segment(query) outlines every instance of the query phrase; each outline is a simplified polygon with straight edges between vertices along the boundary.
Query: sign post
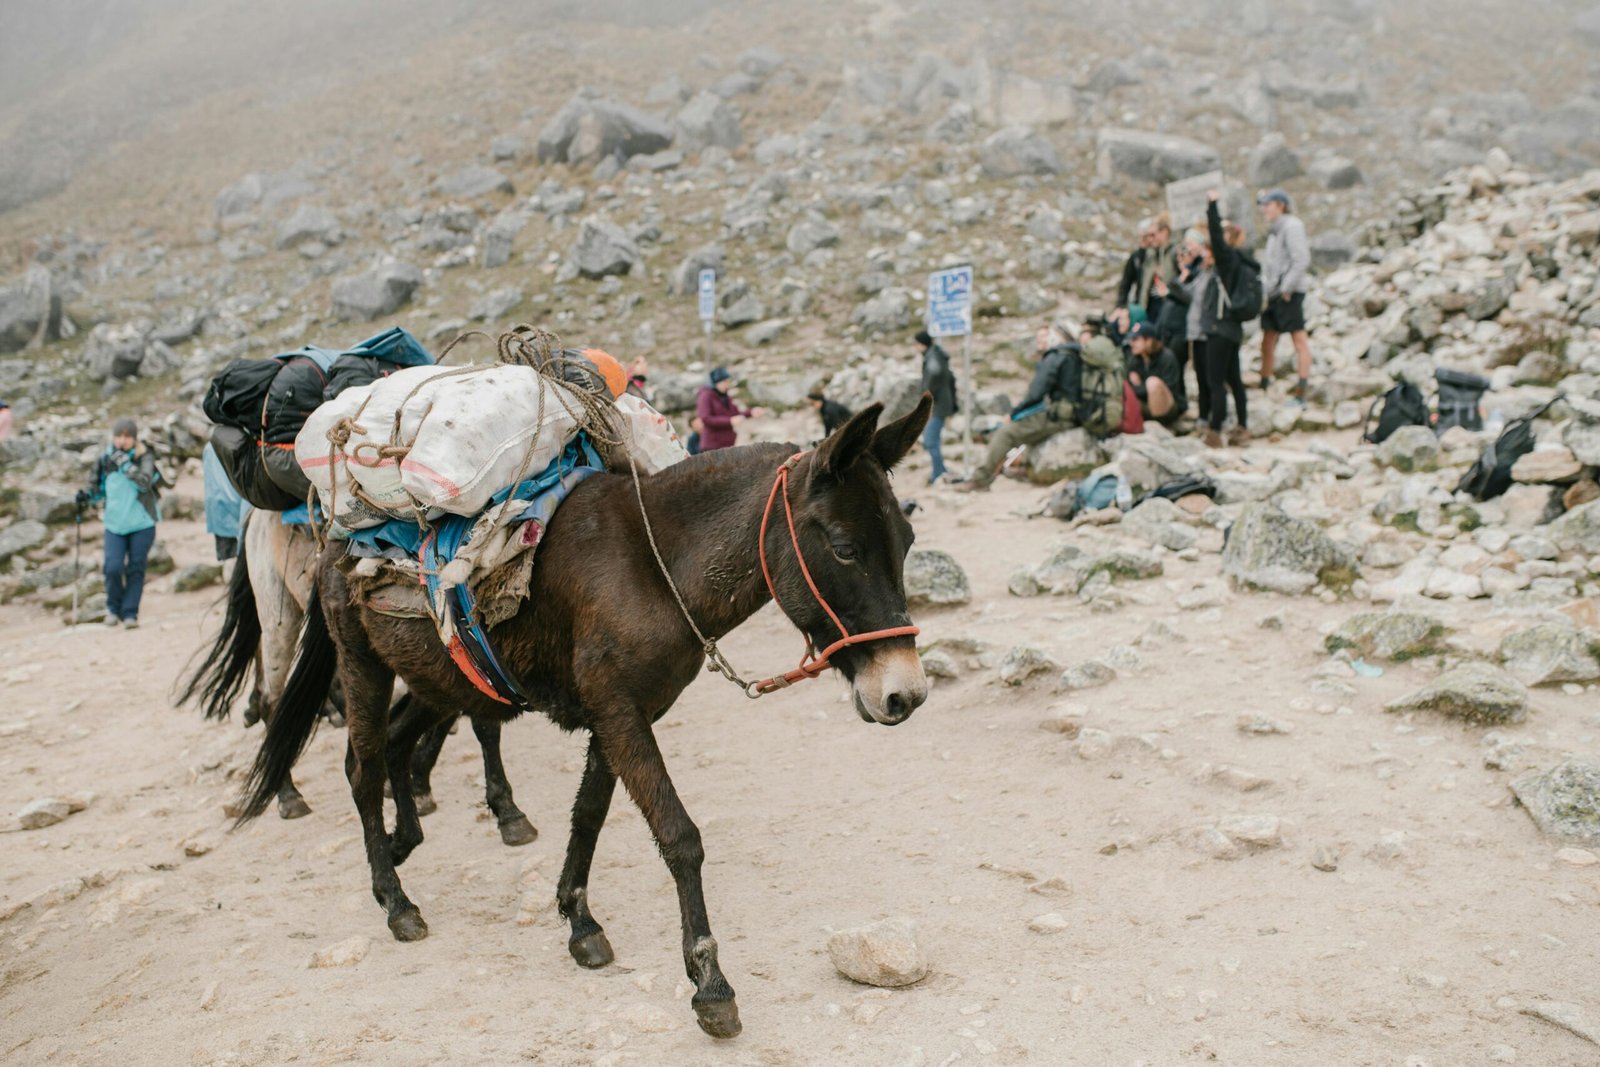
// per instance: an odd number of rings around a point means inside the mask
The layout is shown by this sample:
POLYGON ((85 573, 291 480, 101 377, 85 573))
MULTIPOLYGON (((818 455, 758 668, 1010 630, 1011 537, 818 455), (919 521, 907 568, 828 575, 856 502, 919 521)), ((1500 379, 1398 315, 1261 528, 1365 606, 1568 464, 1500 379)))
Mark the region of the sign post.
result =
POLYGON ((707 363, 711 363, 711 346, 715 314, 716 292, 716 271, 711 268, 702 268, 698 274, 697 286, 698 300, 698 313, 701 320, 706 341, 705 349, 707 363))
POLYGON ((1202 223, 1205 217, 1208 191, 1214 189, 1221 190, 1225 189, 1223 171, 1214 171, 1168 183, 1165 187, 1166 200, 1169 214, 1174 232, 1180 235, 1187 228, 1202 223))
POLYGON ((975 404, 975 391, 970 342, 972 330, 973 268, 969 263, 932 272, 929 276, 926 317, 928 333, 936 339, 955 336, 963 336, 963 372, 965 383, 965 418, 963 436, 963 460, 970 472, 975 463, 972 438, 972 427, 975 404))

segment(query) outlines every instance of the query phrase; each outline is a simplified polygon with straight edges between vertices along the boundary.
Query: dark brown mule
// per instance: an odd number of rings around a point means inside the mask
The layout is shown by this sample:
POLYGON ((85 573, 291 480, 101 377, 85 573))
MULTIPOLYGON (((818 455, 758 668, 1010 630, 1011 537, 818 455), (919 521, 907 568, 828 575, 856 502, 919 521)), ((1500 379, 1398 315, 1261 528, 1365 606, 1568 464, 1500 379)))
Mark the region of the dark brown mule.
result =
MULTIPOLYGON (((194 671, 178 683, 177 704, 198 704, 207 719, 226 720, 249 678, 254 678, 245 716, 246 726, 273 710, 285 688, 304 614, 313 590, 313 575, 319 551, 309 527, 284 525, 271 513, 256 511, 248 517, 226 598, 221 623, 211 644, 196 655, 194 671)), ((516 804, 500 756, 500 723, 475 719, 474 730, 483 752, 486 802, 496 817, 503 843, 515 846, 533 842, 538 832, 516 804)), ((427 814, 438 808, 431 794, 431 772, 454 722, 446 721, 427 731, 412 767, 412 791, 420 814, 427 814)), ((280 817, 291 820, 311 814, 311 809, 286 773, 276 794, 280 817)), ((411 714, 409 697, 403 696, 391 711, 398 727, 411 714)), ((342 713, 341 700, 335 698, 326 703, 330 711, 342 713)))
MULTIPOLYGON (((533 696, 533 705, 566 730, 590 730, 588 757, 574 805, 569 849, 556 893, 559 910, 571 925, 570 952, 585 967, 601 967, 614 959, 611 947, 589 909, 586 893, 594 847, 619 778, 645 818, 679 890, 685 970, 696 988, 692 1000, 700 1026, 714 1037, 731 1037, 741 1030, 733 992, 720 969, 702 891, 703 844, 669 777, 651 728, 702 669, 706 653, 683 620, 651 553, 631 478, 603 473, 586 480, 565 500, 545 535, 523 609, 491 633, 501 661, 533 696)), ((401 775, 426 717, 419 714, 407 732, 388 733, 389 694, 396 675, 405 680, 415 701, 442 719, 447 708, 499 722, 519 713, 480 694, 453 664, 428 621, 392 619, 353 605, 329 546, 293 674, 252 771, 243 819, 262 812, 309 737, 336 662, 346 697, 349 744, 345 766, 362 822, 374 893, 397 940, 426 937, 427 927, 394 870, 422 837, 409 792, 397 787, 394 836, 384 831, 384 779, 401 775)), ((818 591, 852 635, 909 625, 902 573, 913 532, 897 506, 887 475, 918 440, 932 403, 926 394, 911 415, 878 429, 881 405, 870 406, 792 466, 788 488, 800 550, 818 591)), ((642 495, 662 557, 693 618, 712 640, 727 634, 770 600, 757 547, 766 502, 778 471, 796 450, 784 445, 755 445, 696 457, 642 480, 642 495)), ((861 719, 891 725, 904 721, 927 696, 927 683, 911 636, 900 636, 843 647, 832 660, 850 684, 861 719)), ((767 519, 767 560, 783 611, 818 649, 842 637, 802 575, 780 502, 767 519)))

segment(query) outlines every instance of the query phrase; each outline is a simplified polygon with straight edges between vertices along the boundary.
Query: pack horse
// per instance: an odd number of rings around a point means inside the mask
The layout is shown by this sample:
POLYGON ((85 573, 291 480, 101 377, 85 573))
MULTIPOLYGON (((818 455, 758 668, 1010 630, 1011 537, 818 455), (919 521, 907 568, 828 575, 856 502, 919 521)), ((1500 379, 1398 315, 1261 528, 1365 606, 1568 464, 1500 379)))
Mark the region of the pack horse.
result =
POLYGON ((889 474, 919 439, 932 402, 925 394, 911 414, 879 427, 881 405, 868 406, 810 453, 767 443, 696 456, 651 475, 595 474, 574 489, 549 523, 521 610, 489 632, 499 658, 527 698, 517 705, 482 692, 459 670, 427 620, 393 618, 353 602, 337 560, 344 547, 332 540, 320 560, 296 663, 251 772, 241 822, 267 810, 304 747, 337 670, 345 696, 348 733, 346 772, 360 817, 375 896, 397 940, 421 940, 429 929, 395 873, 423 836, 405 774, 422 732, 458 712, 496 724, 537 709, 565 730, 588 730, 589 742, 557 893, 558 910, 570 925, 569 951, 579 965, 595 969, 613 962, 613 950, 590 909, 588 883, 596 842, 619 780, 644 817, 679 891, 683 959, 698 1023, 711 1037, 730 1038, 741 1030, 734 994, 721 969, 702 889, 703 843, 670 778, 652 728, 710 659, 727 669, 714 644, 772 599, 807 640, 808 660, 785 675, 748 685, 751 696, 836 668, 850 684, 857 713, 868 723, 903 723, 928 695, 903 586, 903 565, 914 535, 890 488, 889 474), (417 711, 390 725, 390 693, 397 677, 405 682, 417 711), (384 827, 384 783, 391 784, 396 808, 394 833, 384 827), (668 616, 682 616, 682 626, 662 627, 668 616))

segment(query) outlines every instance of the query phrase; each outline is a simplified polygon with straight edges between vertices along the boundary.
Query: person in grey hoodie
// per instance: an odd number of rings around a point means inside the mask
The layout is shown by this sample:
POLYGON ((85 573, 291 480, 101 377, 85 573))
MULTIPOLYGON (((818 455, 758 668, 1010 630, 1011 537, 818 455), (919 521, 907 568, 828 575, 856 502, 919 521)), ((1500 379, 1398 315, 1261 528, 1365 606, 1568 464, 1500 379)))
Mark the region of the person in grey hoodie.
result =
POLYGON ((1262 331, 1260 376, 1263 392, 1269 388, 1273 376, 1276 347, 1281 334, 1288 333, 1296 353, 1298 380, 1291 395, 1303 405, 1312 366, 1312 357, 1305 320, 1304 302, 1311 259, 1304 223, 1293 212, 1288 195, 1280 190, 1274 190, 1257 198, 1268 225, 1268 236, 1262 262, 1262 285, 1267 304, 1261 318, 1262 331))

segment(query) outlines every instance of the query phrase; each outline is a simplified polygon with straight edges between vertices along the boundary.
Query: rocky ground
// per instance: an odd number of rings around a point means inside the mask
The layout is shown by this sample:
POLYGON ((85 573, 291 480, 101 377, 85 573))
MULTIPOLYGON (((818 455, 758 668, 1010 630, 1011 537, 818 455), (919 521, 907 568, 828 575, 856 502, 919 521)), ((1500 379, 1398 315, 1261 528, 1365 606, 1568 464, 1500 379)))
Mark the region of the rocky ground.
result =
MULTIPOLYGON (((0 448, 0 995, 0 1059, 18 1063, 534 1062, 555 1063, 1593 1063, 1600 1052, 1592 950, 1600 906, 1600 177, 1595 165, 1594 13, 1540 4, 1515 20, 1486 5, 1226 5, 1040 13, 1024 5, 827 5, 801 20, 776 7, 681 4, 644 26, 600 6, 531 32, 496 8, 395 32, 396 69, 252 98, 203 95, 127 132, 120 148, 1 155, 70 167, 22 175, 0 239, 0 396, 15 405, 18 432, 0 448), (577 973, 550 903, 582 748, 539 721, 507 731, 507 767, 541 839, 521 853, 497 844, 470 739, 448 745, 427 842, 404 872, 435 933, 421 946, 390 943, 372 902, 332 730, 304 763, 312 819, 226 833, 223 812, 258 736, 171 709, 170 682, 211 625, 219 569, 197 521, 203 387, 227 359, 358 339, 400 323, 437 348, 461 331, 532 320, 625 357, 648 355, 657 405, 681 418, 707 365, 734 364, 749 398, 783 413, 748 427, 758 439, 809 439, 801 397, 821 376, 846 404, 909 408, 919 384, 906 336, 920 325, 924 271, 961 260, 977 266, 974 431, 992 430, 1018 392, 1033 324, 1103 308, 1138 218, 1159 207, 1160 181, 1222 166, 1237 214, 1253 185, 1286 184, 1317 239, 1311 402, 1291 404, 1280 381, 1250 393, 1250 446, 1215 450, 1160 430, 1103 442, 1069 431, 1039 446, 987 497, 924 488, 920 455, 898 488, 920 504, 910 584, 933 698, 895 731, 862 727, 828 681, 749 705, 702 680, 659 731, 671 768, 706 836, 712 914, 748 1029, 735 1045, 711 1048, 687 1012, 671 886, 632 807, 616 804, 597 864, 593 898, 620 956, 608 972, 577 973), (91 517, 75 565, 72 497, 114 414, 137 414, 174 475, 142 631, 59 624, 100 614, 98 528, 91 517), (1405 427, 1377 447, 1359 441, 1370 404, 1398 381, 1433 392, 1437 370, 1483 375, 1485 429, 1405 427), (1203 474, 1216 494, 1043 518, 1055 490, 1098 468, 1143 491, 1203 474), (1536 440, 1503 495, 1480 501, 1457 485, 1504 425, 1527 414, 1536 440), (719 269, 718 319, 708 341, 692 314, 699 267, 719 269), (1172 47, 1128 47, 1115 22, 1171 16, 1172 47), (1229 50, 1202 31, 1217 16, 1239 23, 1229 50), (1424 29, 1448 14, 1452 46, 1424 29)), ((730 644, 740 665, 787 662, 796 639, 769 609, 730 644)), ((0 136, 20 146, 46 128, 7 105, 0 136)), ((189 37, 143 40, 142 63, 189 37)))

